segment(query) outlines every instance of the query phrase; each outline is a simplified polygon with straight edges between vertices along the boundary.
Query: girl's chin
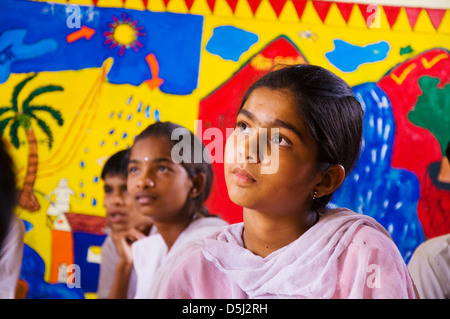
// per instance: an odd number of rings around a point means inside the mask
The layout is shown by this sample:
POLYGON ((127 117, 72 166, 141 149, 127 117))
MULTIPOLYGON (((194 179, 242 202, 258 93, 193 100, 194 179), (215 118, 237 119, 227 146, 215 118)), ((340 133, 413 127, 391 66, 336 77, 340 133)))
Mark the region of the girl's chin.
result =
POLYGON ((142 207, 139 209, 139 213, 144 216, 152 218, 156 217, 159 213, 159 212, 154 209, 153 209, 149 207, 142 207))
MULTIPOLYGON (((239 189, 229 188, 228 193, 230 200, 235 204, 245 209, 253 210, 258 211, 264 211, 271 207, 274 203, 271 199, 270 195, 262 196, 260 192, 254 192, 247 189, 237 188, 239 189)), ((280 203, 275 203, 275 207, 276 206, 280 203)))
POLYGON ((239 190, 235 192, 232 191, 228 193, 230 198, 233 203, 244 208, 248 208, 252 209, 254 207, 255 201, 255 196, 249 196, 245 194, 243 194, 242 189, 240 192, 239 190))

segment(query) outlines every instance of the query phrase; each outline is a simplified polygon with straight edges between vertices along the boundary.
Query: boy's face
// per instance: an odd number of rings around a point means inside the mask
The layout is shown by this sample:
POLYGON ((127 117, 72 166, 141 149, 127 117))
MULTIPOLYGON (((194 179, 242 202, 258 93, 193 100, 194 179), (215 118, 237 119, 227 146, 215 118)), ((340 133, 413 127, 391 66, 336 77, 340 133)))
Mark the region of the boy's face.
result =
POLYGON ((137 214, 126 187, 127 180, 125 176, 107 174, 104 179, 104 206, 106 209, 107 216, 106 216, 108 225, 112 231, 123 231, 127 230, 133 226, 133 221, 137 214))

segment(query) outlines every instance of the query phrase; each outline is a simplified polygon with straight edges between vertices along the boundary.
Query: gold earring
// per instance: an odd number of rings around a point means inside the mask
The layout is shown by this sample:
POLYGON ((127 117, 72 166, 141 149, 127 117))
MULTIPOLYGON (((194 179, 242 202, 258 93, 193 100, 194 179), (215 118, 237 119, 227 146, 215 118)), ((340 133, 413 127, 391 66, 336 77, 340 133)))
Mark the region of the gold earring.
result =
POLYGON ((317 197, 317 192, 318 191, 314 190, 312 198, 314 201, 317 197))

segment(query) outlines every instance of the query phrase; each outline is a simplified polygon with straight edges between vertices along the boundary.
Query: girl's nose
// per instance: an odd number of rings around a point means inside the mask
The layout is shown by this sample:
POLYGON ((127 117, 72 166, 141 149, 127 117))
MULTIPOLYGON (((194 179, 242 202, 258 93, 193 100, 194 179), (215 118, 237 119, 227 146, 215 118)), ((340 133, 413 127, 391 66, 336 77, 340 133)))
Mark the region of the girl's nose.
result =
POLYGON ((155 184, 154 180, 150 174, 144 174, 139 178, 138 183, 138 187, 143 188, 151 188, 155 186, 155 184))
POLYGON ((240 147, 240 157, 246 162, 252 163, 256 163, 260 162, 259 149, 264 146, 260 143, 259 139, 259 135, 258 131, 256 131, 249 136, 245 136, 245 142, 244 147, 240 147))

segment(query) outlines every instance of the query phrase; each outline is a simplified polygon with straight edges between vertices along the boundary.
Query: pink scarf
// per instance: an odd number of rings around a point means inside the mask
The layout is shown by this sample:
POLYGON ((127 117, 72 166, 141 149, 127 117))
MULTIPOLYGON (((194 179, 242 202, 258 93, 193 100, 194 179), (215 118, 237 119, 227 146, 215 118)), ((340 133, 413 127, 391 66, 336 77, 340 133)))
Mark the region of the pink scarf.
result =
MULTIPOLYGON (((270 297, 281 298, 333 298, 339 279, 338 259, 350 244, 355 233, 360 226, 364 225, 374 228, 390 238, 389 233, 376 221, 371 217, 356 213, 344 208, 329 210, 317 223, 295 241, 263 258, 254 254, 245 248, 242 241, 243 223, 235 224, 228 227, 213 238, 206 239, 203 251, 205 258, 211 262, 252 298, 266 298, 270 297)), ((358 269, 356 274, 364 274, 364 278, 355 280, 355 284, 364 280, 367 274, 365 269, 358 269)), ((363 298, 361 291, 349 296, 355 298, 363 298)), ((361 263, 361 268, 368 266, 361 263)))

